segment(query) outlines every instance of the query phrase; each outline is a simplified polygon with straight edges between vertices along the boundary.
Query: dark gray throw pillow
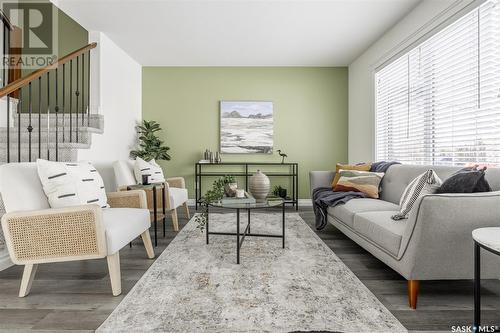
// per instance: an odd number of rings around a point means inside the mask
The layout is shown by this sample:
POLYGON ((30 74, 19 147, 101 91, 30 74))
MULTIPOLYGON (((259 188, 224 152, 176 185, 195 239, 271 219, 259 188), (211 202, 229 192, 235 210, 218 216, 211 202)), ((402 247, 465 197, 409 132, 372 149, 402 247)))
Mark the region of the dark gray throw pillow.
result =
POLYGON ((441 186, 437 189, 436 193, 465 193, 488 192, 492 191, 491 187, 485 178, 485 171, 482 169, 477 169, 474 167, 467 167, 469 168, 464 168, 458 171, 445 180, 441 186))

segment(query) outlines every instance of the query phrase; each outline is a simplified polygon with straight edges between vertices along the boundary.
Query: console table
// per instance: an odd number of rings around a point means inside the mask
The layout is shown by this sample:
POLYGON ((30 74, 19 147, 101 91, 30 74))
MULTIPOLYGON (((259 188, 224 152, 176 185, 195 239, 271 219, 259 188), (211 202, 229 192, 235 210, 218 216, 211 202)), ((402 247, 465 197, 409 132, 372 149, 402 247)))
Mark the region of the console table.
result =
POLYGON ((248 191, 249 177, 259 169, 270 178, 275 177, 287 177, 291 179, 292 185, 291 193, 289 198, 285 199, 284 203, 291 205, 298 210, 298 191, 299 187, 298 182, 298 163, 268 163, 264 162, 260 163, 254 162, 223 162, 219 163, 195 163, 195 204, 197 209, 201 201, 202 193, 202 183, 204 177, 215 177, 227 175, 238 177, 243 177, 245 180, 245 190, 248 191), (222 167, 231 167, 238 168, 238 170, 216 170, 222 167), (267 167, 269 171, 265 172, 267 167))

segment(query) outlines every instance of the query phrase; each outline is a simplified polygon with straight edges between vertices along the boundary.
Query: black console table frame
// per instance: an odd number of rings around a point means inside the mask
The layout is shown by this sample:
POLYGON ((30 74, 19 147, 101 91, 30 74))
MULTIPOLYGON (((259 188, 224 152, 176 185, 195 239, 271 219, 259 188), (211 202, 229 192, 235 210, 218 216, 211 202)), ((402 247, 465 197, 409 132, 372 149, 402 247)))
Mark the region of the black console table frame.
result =
POLYGON ((245 190, 248 191, 249 178, 254 171, 248 169, 251 167, 261 167, 261 171, 266 174, 269 178, 274 177, 289 177, 292 181, 292 191, 290 199, 284 201, 285 205, 291 205, 298 210, 298 195, 299 191, 298 176, 298 163, 278 163, 260 162, 262 163, 254 162, 223 162, 219 163, 195 163, 195 200, 196 210, 201 202, 202 192, 202 185, 203 177, 214 177, 227 175, 243 177, 245 178, 245 190), (207 171, 203 170, 203 166, 209 166, 213 168, 215 166, 240 166, 244 170, 239 172, 227 171, 207 171), (288 172, 267 172, 263 169, 267 166, 288 166, 288 172))

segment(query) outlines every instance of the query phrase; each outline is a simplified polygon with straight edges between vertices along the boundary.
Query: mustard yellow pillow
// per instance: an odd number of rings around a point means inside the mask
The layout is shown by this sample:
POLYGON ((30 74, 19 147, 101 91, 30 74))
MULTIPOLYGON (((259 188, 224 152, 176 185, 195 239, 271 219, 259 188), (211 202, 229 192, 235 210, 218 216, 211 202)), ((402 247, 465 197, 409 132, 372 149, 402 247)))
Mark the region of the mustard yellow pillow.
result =
POLYGON ((335 188, 340 178, 340 174, 339 172, 341 169, 344 170, 369 171, 370 171, 372 163, 362 163, 354 165, 345 164, 337 163, 336 166, 336 173, 332 183, 332 188, 335 188))

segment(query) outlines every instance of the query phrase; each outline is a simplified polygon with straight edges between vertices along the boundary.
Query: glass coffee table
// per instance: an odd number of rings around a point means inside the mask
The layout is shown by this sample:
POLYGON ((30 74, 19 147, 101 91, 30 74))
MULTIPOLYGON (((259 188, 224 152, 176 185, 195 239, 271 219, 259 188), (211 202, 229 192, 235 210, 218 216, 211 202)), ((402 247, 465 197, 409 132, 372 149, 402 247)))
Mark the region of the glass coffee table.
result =
POLYGON ((236 203, 224 204, 221 202, 215 202, 208 205, 207 209, 206 232, 206 244, 209 244, 209 235, 215 235, 236 236, 236 260, 237 264, 240 264, 240 250, 245 237, 259 237, 282 238, 282 247, 285 248, 285 201, 280 199, 266 200, 252 204, 244 203, 236 203), (251 231, 251 210, 258 209, 264 209, 280 207, 281 205, 282 217, 282 234, 275 234, 253 233, 251 231), (210 207, 236 210, 236 233, 226 232, 215 232, 209 231, 209 213, 210 207), (240 210, 246 210, 248 222, 242 233, 240 232, 240 210))

